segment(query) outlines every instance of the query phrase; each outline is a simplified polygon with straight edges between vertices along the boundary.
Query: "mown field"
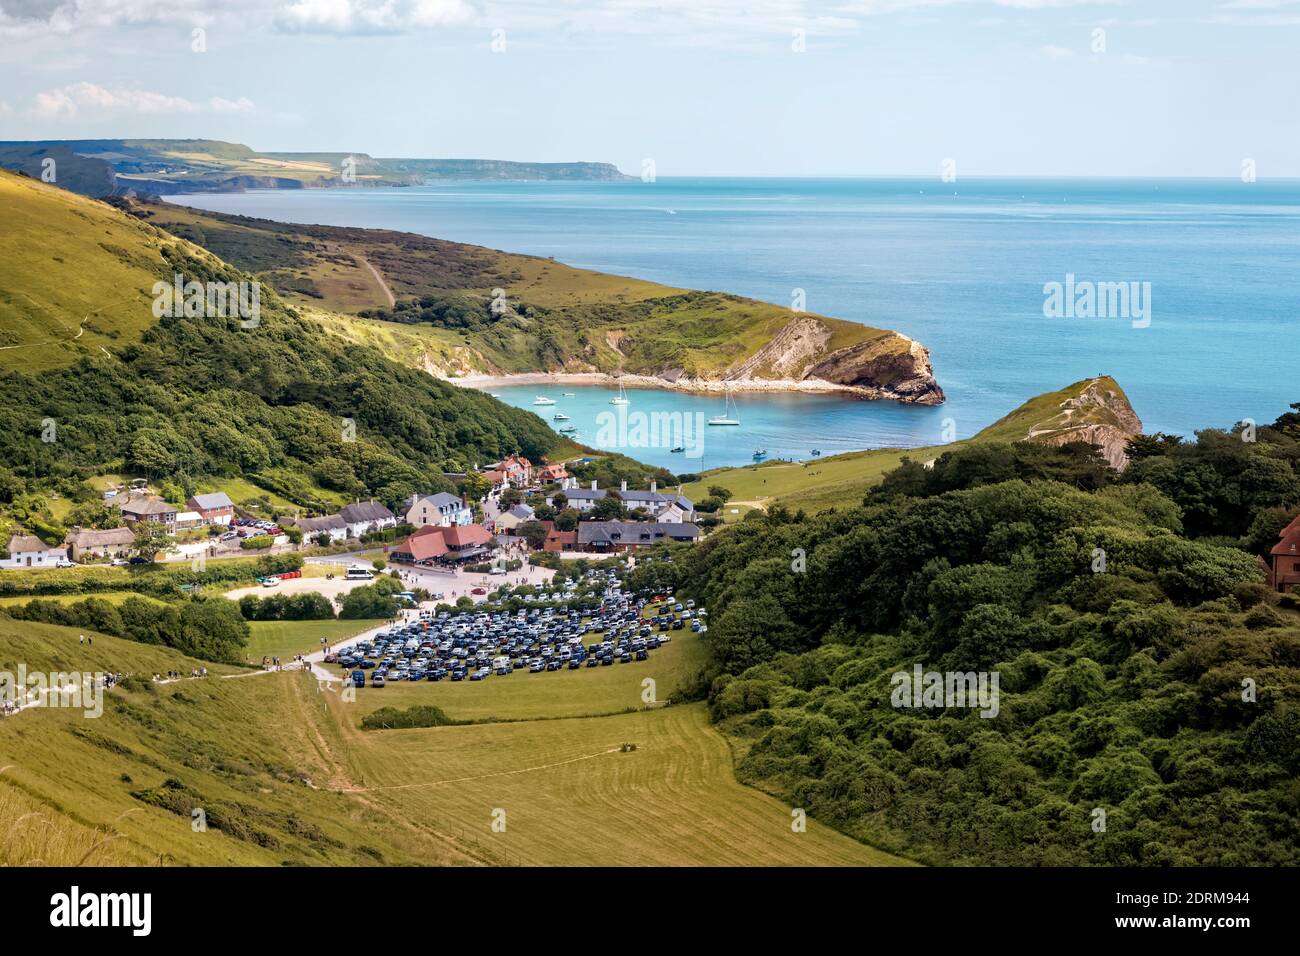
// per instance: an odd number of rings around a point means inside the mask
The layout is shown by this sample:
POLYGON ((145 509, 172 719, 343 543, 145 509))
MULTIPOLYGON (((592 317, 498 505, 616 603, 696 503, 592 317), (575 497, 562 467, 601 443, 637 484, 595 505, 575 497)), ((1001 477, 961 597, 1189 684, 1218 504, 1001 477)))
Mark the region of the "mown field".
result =
MULTIPOLYGON (((210 667, 213 677, 158 686, 133 681, 107 695, 104 716, 92 720, 70 710, 33 710, 0 721, 0 827, 0 863, 10 865, 546 864, 551 865, 868 865, 900 862, 811 821, 803 834, 791 830, 791 808, 734 780, 732 751, 698 704, 606 716, 567 718, 580 679, 632 681, 651 672, 642 665, 615 665, 593 673, 535 675, 535 693, 526 675, 465 687, 466 697, 447 706, 466 715, 474 691, 503 694, 489 706, 503 717, 546 714, 558 718, 396 731, 362 731, 359 726, 369 695, 351 703, 304 672, 250 673, 210 667), (206 831, 190 825, 194 808, 205 811, 206 831), (516 702, 503 695, 512 688, 522 692, 516 702)), ((101 636, 87 649, 66 629, 0 620, 3 667, 102 668, 147 673, 175 668, 187 673, 195 663, 172 652, 101 636)), ((581 706, 620 705, 626 691, 592 682, 581 706)))
POLYGON ((382 620, 351 620, 328 619, 322 620, 287 621, 250 621, 251 634, 247 647, 247 660, 259 664, 263 656, 279 656, 283 660, 298 654, 307 654, 321 650, 321 637, 330 645, 354 636, 381 624, 382 620))

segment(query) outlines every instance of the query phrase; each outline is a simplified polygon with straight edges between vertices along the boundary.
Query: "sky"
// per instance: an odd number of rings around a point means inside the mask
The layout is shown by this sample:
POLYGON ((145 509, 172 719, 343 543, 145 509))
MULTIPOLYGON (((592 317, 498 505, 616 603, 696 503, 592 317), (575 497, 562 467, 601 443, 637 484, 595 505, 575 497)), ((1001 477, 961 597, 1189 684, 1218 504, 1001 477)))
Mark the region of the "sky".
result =
POLYGON ((210 138, 239 142, 264 151, 355 151, 377 156, 610 162, 635 175, 652 158, 658 176, 934 175, 949 161, 962 176, 1236 176, 1250 159, 1260 179, 1300 175, 1300 0, 423 0, 0 0, 0 139, 105 138, 210 138))

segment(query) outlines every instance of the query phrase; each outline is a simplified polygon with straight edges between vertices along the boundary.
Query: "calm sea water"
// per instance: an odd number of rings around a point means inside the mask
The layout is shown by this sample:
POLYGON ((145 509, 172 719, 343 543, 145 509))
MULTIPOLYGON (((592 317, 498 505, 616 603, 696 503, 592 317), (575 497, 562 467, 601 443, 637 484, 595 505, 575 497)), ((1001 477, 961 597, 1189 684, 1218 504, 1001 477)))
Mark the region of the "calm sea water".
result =
MULTIPOLYGON (((724 437, 710 429, 705 455, 709 466, 748 462, 757 446, 773 457, 808 457, 811 451, 938 443, 949 418, 958 438, 970 435, 1034 395, 1101 372, 1118 377, 1148 430, 1183 433, 1249 418, 1269 422, 1300 396, 1295 334, 1300 311, 1300 181, 983 179, 944 184, 934 179, 664 179, 651 183, 461 183, 404 189, 272 191, 175 197, 196 207, 295 222, 391 228, 555 258, 572 265, 645 278, 674 286, 729 291, 787 305, 802 289, 807 310, 902 331, 927 345, 948 403, 937 409, 818 396, 736 396, 743 427, 724 437), (1065 281, 1068 273, 1078 281, 1151 283, 1150 325, 1137 329, 1129 319, 1045 318, 1044 283, 1065 281)), ((633 407, 719 413, 720 400, 655 391, 633 396, 633 407)), ((582 395, 569 412, 589 443, 595 438, 594 415, 607 408, 607 390, 564 388, 582 395)), ((529 408, 539 387, 493 389, 510 403, 529 408)), ((682 456, 646 449, 631 453, 682 472, 682 456)))

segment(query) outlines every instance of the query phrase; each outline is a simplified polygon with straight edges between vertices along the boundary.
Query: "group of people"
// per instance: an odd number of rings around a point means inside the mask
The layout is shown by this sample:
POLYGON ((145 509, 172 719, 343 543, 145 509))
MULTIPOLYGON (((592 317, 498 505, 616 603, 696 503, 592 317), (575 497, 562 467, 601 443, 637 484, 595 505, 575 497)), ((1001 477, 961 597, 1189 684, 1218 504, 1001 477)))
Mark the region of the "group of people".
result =
MULTIPOLYGON (((158 673, 153 674, 153 679, 155 682, 180 680, 183 674, 177 670, 169 670, 165 672, 165 676, 158 673)), ((206 666, 192 668, 189 678, 196 678, 209 676, 206 666)))

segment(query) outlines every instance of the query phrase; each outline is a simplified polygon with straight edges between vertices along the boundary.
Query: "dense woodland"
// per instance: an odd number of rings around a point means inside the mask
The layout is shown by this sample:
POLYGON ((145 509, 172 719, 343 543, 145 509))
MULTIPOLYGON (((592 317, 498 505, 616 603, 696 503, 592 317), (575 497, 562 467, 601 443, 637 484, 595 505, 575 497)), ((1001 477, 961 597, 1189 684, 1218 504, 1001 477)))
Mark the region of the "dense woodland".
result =
POLYGON ((634 581, 696 597, 709 606, 712 667, 696 688, 723 729, 742 745, 739 777, 868 842, 932 863, 983 864, 1231 865, 1300 863, 1300 622, 1296 596, 1270 592, 1259 557, 1300 509, 1300 416, 1289 413, 1245 442, 1240 430, 1205 431, 1189 442, 1158 435, 1134 442, 1132 466, 1119 476, 1089 446, 977 445, 945 455, 930 469, 905 462, 856 508, 808 517, 776 509, 634 572, 634 581), (891 675, 917 664, 938 671, 998 671, 1001 710, 988 720, 972 709, 908 709, 891 706, 891 675))

